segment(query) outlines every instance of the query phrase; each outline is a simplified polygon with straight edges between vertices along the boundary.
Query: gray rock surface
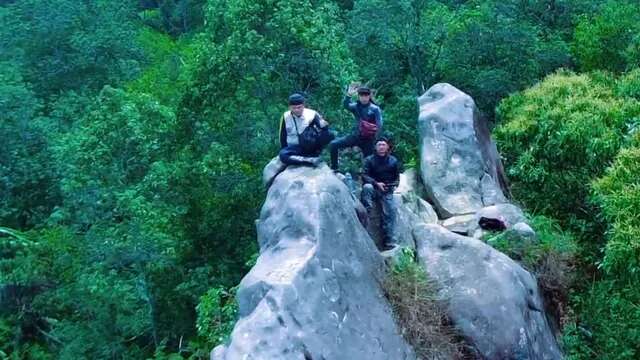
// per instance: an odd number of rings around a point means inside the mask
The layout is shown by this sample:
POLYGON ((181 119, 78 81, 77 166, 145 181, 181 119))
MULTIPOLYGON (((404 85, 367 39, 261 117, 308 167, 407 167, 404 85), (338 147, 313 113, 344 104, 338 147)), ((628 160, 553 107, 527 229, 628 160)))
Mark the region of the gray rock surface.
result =
POLYGON ((256 264, 242 281, 238 293, 239 319, 232 333, 228 346, 218 346, 211 354, 211 359, 364 359, 415 359, 413 352, 398 332, 388 305, 379 286, 384 267, 383 259, 357 218, 349 190, 325 165, 321 168, 289 167, 277 177, 270 188, 257 225, 260 254, 256 264))
POLYGON ((512 229, 520 238, 531 239, 533 240, 531 241, 537 241, 537 235, 533 229, 527 224, 523 222, 519 222, 514 225, 513 225, 512 229))
POLYGON ((474 345, 485 359, 561 359, 561 354, 544 313, 542 300, 539 294, 535 278, 510 258, 479 240, 455 234, 438 225, 425 224, 417 227, 414 234, 417 242, 418 257, 429 275, 440 287, 439 295, 448 300, 448 313, 454 324, 470 343, 474 345))
POLYGON ((283 171, 288 166, 282 162, 277 155, 265 166, 263 170, 263 174, 262 178, 263 184, 266 188, 269 188, 277 175, 283 171))
POLYGON ((473 99, 468 95, 447 83, 440 83, 433 86, 418 99, 420 110, 418 125, 421 142, 419 146, 421 157, 421 176, 431 203, 435 205, 437 211, 442 218, 474 212, 485 206, 505 202, 506 179, 495 144, 491 141, 487 124, 480 117, 473 99))
POLYGON ((424 190, 417 171, 413 168, 409 168, 404 170, 400 175, 400 179, 398 187, 395 189, 395 193, 402 194, 412 192, 418 196, 422 198, 424 190))
POLYGON ((477 221, 474 214, 469 214, 467 215, 459 215, 451 217, 442 221, 441 225, 446 228, 450 231, 463 235, 468 235, 468 230, 473 223, 477 221))
POLYGON ((516 224, 521 222, 526 223, 527 220, 524 214, 520 208, 512 204, 507 203, 503 203, 482 208, 475 213, 473 220, 469 222, 467 233, 471 236, 478 238, 482 237, 487 232, 480 228, 479 222, 481 217, 498 220, 504 223, 507 230, 516 224))

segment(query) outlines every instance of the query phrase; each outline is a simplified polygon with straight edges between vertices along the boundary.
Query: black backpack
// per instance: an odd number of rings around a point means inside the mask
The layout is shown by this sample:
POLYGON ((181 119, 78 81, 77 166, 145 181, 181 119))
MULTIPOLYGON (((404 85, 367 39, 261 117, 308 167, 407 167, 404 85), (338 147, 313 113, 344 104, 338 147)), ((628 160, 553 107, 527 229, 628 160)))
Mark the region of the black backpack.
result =
POLYGON ((301 134, 298 130, 297 125, 294 119, 294 124, 296 128, 296 132, 298 135, 298 141, 299 145, 305 153, 310 154, 318 152, 332 140, 333 136, 326 125, 326 128, 321 128, 316 118, 311 123, 301 134))

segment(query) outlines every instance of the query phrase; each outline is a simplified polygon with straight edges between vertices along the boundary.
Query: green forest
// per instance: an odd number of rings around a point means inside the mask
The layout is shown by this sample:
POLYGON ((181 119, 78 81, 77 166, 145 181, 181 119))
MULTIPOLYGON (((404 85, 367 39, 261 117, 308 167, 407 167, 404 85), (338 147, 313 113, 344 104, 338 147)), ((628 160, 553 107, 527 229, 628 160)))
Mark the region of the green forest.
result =
POLYGON ((335 130, 346 131, 353 120, 341 105, 345 85, 358 80, 372 87, 405 168, 418 166, 416 97, 437 82, 448 82, 472 96, 491 126, 509 178, 513 201, 576 244, 570 261, 571 279, 562 302, 562 349, 569 359, 639 359, 640 351, 640 3, 636 0, 144 0, 132 1, 0 0, 0 309, 0 359, 208 359, 212 348, 227 338, 236 318, 235 287, 255 262, 257 250, 255 222, 266 193, 261 183, 262 168, 278 152, 278 124, 290 93, 304 91, 311 107, 321 112, 335 130))

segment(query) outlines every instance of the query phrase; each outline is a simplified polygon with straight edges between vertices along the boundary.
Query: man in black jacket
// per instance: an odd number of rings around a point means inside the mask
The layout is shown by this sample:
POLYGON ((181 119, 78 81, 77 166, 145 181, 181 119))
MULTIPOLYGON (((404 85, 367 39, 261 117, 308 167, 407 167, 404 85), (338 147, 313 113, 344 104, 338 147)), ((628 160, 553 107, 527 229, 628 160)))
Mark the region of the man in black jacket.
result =
POLYGON ((362 86, 357 89, 358 97, 358 102, 352 102, 351 97, 354 91, 350 89, 345 96, 343 102, 343 106, 353 114, 355 121, 355 125, 351 134, 339 138, 332 141, 329 145, 331 157, 331 168, 338 171, 338 160, 339 150, 346 147, 356 146, 360 148, 364 158, 373 154, 376 135, 381 133, 383 124, 382 113, 380 108, 371 100, 371 91, 367 86, 362 86))
POLYGON ((383 233, 383 249, 386 250, 392 249, 395 245, 395 239, 394 232, 396 217, 396 209, 393 197, 394 189, 399 185, 399 177, 401 166, 399 162, 394 156, 390 155, 390 148, 389 139, 382 137, 376 141, 375 148, 375 154, 369 156, 365 158, 362 178, 365 184, 364 184, 361 195, 362 202, 370 215, 375 200, 381 204, 382 212, 381 222, 383 233))

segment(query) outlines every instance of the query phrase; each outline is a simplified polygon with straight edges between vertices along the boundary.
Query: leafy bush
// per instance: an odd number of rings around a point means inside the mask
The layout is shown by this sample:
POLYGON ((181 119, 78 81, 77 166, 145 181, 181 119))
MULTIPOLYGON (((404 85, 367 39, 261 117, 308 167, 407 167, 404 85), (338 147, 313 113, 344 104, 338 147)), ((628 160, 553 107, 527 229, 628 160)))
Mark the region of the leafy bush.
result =
POLYGON ((629 147, 621 150, 614 163, 607 171, 605 176, 597 180, 594 184, 593 198, 602 210, 602 215, 608 224, 607 241, 601 266, 604 271, 604 278, 593 283, 587 293, 575 296, 579 308, 576 329, 587 329, 582 331, 567 332, 566 339, 571 344, 572 358, 579 359, 596 358, 603 359, 637 359, 640 354, 640 279, 640 176, 640 134, 636 133, 629 147))
MULTIPOLYGON (((624 97, 631 97, 640 100, 640 68, 636 68, 620 77, 616 88, 616 92, 619 96, 624 97)), ((640 122, 640 118, 635 118, 632 124, 637 129, 640 122)))
POLYGON ((602 210, 602 214, 609 225, 605 255, 601 265, 607 274, 614 275, 623 281, 628 279, 639 280, 640 276, 640 144, 640 133, 635 134, 636 141, 634 145, 621 150, 611 168, 609 168, 605 176, 595 182, 593 196, 594 200, 602 210))
POLYGON ((582 71, 605 70, 620 72, 640 66, 640 57, 638 57, 640 48, 640 6, 636 1, 624 0, 609 0, 603 4, 595 14, 581 16, 576 26, 572 46, 572 51, 582 71))
POLYGON ((547 77, 544 81, 529 89, 505 99, 497 109, 501 123, 494 133, 510 179, 514 196, 533 212, 547 215, 562 220, 564 224, 572 224, 572 228, 584 233, 593 232, 596 225, 597 211, 589 201, 590 182, 603 174, 625 142, 626 129, 640 114, 640 101, 629 97, 618 97, 614 90, 616 84, 615 80, 605 75, 577 75, 565 72, 560 72, 547 77))
POLYGON ((575 311, 575 322, 565 329, 563 340, 569 359, 576 360, 601 359, 606 360, 628 360, 637 359, 640 354, 640 310, 637 305, 640 301, 640 281, 636 280, 632 282, 610 278, 592 282, 586 293, 574 294, 573 299, 575 311))
MULTIPOLYGON (((503 121, 496 133, 513 185, 514 194, 530 208, 558 218, 577 231, 584 257, 579 258, 581 267, 570 299, 571 307, 566 311, 565 321, 569 321, 564 330, 564 344, 570 359, 636 359, 640 353, 640 311, 637 305, 640 300, 640 200, 640 149, 638 91, 640 83, 637 69, 618 78, 596 73, 588 75, 555 74, 536 86, 503 102, 498 109, 503 121), (598 265, 600 272, 592 265, 598 265)), ((557 270, 549 279, 563 279, 557 270)), ((541 277, 542 289, 549 287, 541 277)))
POLYGON ((238 306, 235 300, 237 287, 232 288, 228 291, 221 287, 211 288, 205 295, 200 298, 200 302, 196 308, 198 315, 196 326, 199 336, 205 339, 207 344, 212 348, 215 346, 228 341, 229 337, 237 319, 238 306))

